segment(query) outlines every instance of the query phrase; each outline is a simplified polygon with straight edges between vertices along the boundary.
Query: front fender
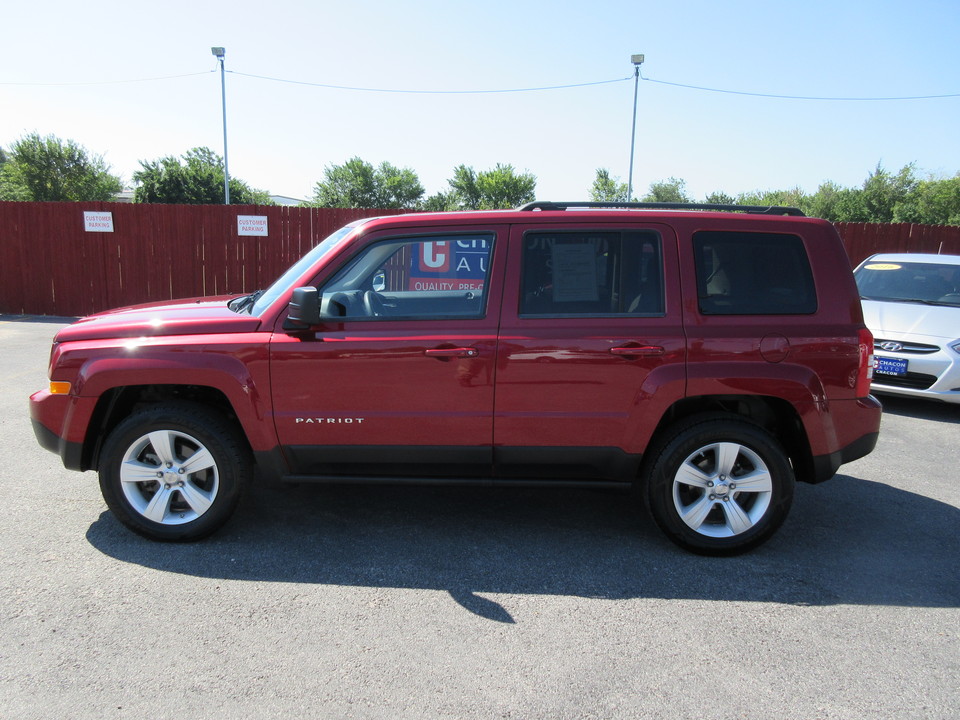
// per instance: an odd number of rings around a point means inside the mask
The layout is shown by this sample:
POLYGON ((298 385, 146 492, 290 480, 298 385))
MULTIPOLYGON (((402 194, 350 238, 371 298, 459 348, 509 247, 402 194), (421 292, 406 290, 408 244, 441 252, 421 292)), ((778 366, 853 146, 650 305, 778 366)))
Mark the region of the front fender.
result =
MULTIPOLYGON (((68 433, 73 440, 88 420, 97 399, 118 388, 134 386, 190 386, 216 389, 226 397, 243 428, 244 433, 255 451, 272 449, 277 442, 272 423, 267 420, 270 410, 268 335, 262 332, 217 336, 213 343, 209 336, 190 336, 147 338, 125 342, 119 352, 117 345, 86 348, 82 359, 77 365, 72 389, 78 401, 72 404, 68 433)), ((70 365, 70 349, 64 349, 60 356, 63 366, 70 365)))

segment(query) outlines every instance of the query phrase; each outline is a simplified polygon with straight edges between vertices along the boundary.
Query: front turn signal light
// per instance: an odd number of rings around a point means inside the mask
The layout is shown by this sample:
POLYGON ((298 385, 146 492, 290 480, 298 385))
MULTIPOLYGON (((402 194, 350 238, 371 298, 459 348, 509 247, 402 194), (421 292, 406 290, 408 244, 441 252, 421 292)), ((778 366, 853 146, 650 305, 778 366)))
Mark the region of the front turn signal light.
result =
POLYGON ((54 395, 65 394, 69 394, 71 387, 71 383, 67 382, 57 382, 51 381, 49 384, 49 392, 54 395))

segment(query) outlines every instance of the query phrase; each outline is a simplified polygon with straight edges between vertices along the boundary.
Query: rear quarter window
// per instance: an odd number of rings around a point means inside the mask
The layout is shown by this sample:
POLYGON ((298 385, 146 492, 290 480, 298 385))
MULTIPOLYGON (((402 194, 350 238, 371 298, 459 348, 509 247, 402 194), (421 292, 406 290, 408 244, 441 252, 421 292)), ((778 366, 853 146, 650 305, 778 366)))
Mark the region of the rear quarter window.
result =
POLYGON ((808 256, 802 238, 793 234, 703 231, 693 235, 699 310, 702 315, 771 315, 814 314, 817 309, 817 298, 808 256))

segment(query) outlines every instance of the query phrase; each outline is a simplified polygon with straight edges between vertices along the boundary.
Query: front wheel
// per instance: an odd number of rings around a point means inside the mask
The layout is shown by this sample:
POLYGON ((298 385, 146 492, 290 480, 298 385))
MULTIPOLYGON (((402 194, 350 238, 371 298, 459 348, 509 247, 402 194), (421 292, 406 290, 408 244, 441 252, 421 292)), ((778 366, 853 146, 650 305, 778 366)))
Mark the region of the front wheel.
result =
POLYGON ((792 502, 794 477, 787 455, 775 438, 757 426, 737 419, 718 418, 688 423, 679 427, 662 448, 654 461, 647 487, 647 502, 655 521, 671 540, 687 550, 707 555, 732 555, 749 550, 769 539, 785 520, 792 502))
POLYGON ((109 508, 122 523, 135 532, 151 539, 165 541, 191 541, 206 537, 218 529, 229 519, 249 478, 251 463, 248 451, 234 428, 221 416, 201 406, 183 403, 150 407, 134 413, 118 425, 109 437, 102 452, 99 473, 101 492, 109 508))

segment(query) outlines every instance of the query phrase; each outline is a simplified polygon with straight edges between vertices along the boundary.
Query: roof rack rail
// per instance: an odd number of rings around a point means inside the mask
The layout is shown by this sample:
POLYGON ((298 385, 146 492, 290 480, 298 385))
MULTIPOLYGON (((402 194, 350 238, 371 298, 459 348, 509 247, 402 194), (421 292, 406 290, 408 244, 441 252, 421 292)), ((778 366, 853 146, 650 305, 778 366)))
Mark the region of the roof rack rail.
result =
POLYGON ((782 206, 767 206, 697 203, 647 202, 597 202, 591 201, 569 202, 534 201, 525 204, 517 209, 521 211, 531 211, 538 210, 545 211, 581 208, 632 209, 653 209, 683 211, 688 210, 702 210, 736 212, 770 215, 783 215, 805 217, 805 213, 798 208, 782 206))

